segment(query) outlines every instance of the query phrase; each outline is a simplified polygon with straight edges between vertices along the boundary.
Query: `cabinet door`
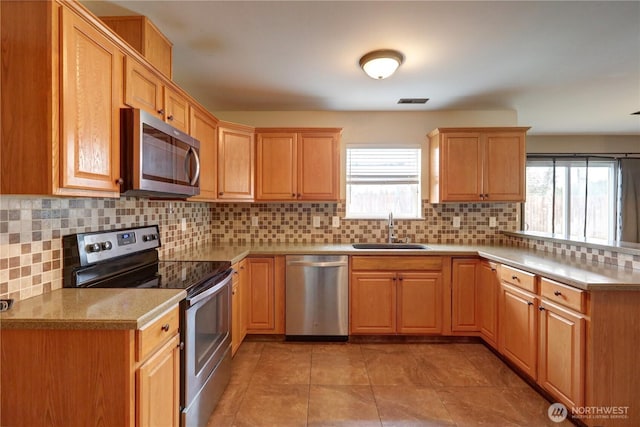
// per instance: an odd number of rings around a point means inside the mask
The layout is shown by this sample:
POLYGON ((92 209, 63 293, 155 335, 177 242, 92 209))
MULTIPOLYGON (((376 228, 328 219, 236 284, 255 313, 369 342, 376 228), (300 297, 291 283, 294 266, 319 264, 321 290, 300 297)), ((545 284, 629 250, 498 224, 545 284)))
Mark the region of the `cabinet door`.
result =
POLYGON ((215 200, 217 196, 217 121, 208 113, 198 108, 192 107, 190 113, 190 135, 197 139, 200 143, 200 149, 199 154, 201 167, 200 170, 200 194, 191 199, 204 200, 215 200))
POLYGON ((275 300, 274 258, 249 258, 247 261, 247 275, 249 286, 249 300, 248 321, 247 325, 249 332, 260 333, 267 333, 274 330, 276 325, 275 300))
POLYGON ((452 263, 452 331, 479 331, 479 325, 478 300, 477 289, 477 278, 479 261, 476 259, 454 259, 452 263))
POLYGON ((499 281, 496 269, 490 262, 482 261, 478 266, 477 286, 478 308, 478 322, 480 331, 485 341, 493 347, 497 348, 498 326, 498 301, 499 281))
POLYGON ((141 427, 168 426, 179 427, 180 363, 179 335, 177 335, 147 360, 137 371, 137 415, 138 419, 137 426, 141 427))
POLYGON ((339 196, 339 135, 335 133, 302 133, 298 146, 298 188, 299 198, 305 200, 338 200, 339 196))
POLYGON ((585 320, 582 315, 565 309, 543 300, 541 304, 539 324, 539 352, 538 383, 568 407, 583 406, 584 402, 584 391, 585 335, 585 320))
POLYGON ((249 301, 248 276, 246 267, 247 263, 246 259, 244 259, 238 263, 238 279, 240 298, 239 304, 240 308, 240 342, 242 342, 247 335, 248 323, 249 301))
POLYGON ((122 54, 115 45, 84 20, 66 8, 62 8, 61 35, 62 39, 61 74, 61 144, 60 149, 61 171, 61 187, 66 188, 119 192, 118 180, 120 176, 120 112, 122 76, 122 54))
POLYGON ((479 201, 483 192, 482 182, 483 176, 482 163, 483 157, 481 133, 446 133, 441 136, 443 140, 441 146, 441 162, 440 169, 441 201, 445 202, 460 201, 479 201))
POLYGON ((134 108, 138 108, 147 111, 163 121, 164 117, 164 112, 163 107, 164 103, 163 94, 163 86, 161 81, 156 75, 134 59, 130 57, 125 57, 125 103, 134 108))
POLYGON ((523 132, 501 132, 486 134, 485 141, 484 191, 484 199, 490 201, 521 202, 525 201, 525 164, 526 160, 525 145, 525 136, 523 132))
POLYGON ((398 273, 397 278, 397 333, 442 333, 442 273, 398 273))
POLYGON ((508 358, 525 373, 536 380, 537 348, 537 297, 533 294, 528 293, 511 286, 502 283, 501 288, 499 326, 499 351, 508 358))
POLYGON ((297 155, 298 137, 296 133, 266 133, 257 135, 256 149, 257 153, 256 172, 257 176, 256 189, 256 200, 294 200, 298 197, 297 192, 297 155))
POLYGON ((232 287, 232 323, 231 328, 232 334, 232 356, 234 355, 239 347, 241 339, 240 340, 241 325, 240 327, 241 317, 241 310, 240 306, 241 296, 239 290, 239 285, 237 275, 237 271, 234 275, 232 287))
POLYGON ((382 272, 355 272, 351 274, 350 287, 350 333, 357 334, 391 334, 396 332, 396 273, 382 272))
POLYGON ((253 132, 249 132, 220 126, 218 136, 218 193, 219 199, 228 200, 253 200, 254 196, 254 158, 255 152, 253 132))
POLYGON ((164 90, 164 120, 172 126, 186 133, 189 133, 189 104, 187 98, 165 85, 164 90))

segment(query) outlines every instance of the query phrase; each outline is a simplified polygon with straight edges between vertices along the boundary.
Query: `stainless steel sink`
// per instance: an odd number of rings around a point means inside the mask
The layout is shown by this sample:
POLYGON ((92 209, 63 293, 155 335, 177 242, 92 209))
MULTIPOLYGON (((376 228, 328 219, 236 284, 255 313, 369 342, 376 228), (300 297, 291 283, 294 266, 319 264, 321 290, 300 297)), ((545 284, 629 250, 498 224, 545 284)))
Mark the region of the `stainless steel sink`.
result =
POLYGON ((352 244, 353 248, 358 249, 387 249, 385 250, 393 249, 416 250, 426 250, 430 248, 425 245, 421 244, 407 243, 356 243, 352 244))

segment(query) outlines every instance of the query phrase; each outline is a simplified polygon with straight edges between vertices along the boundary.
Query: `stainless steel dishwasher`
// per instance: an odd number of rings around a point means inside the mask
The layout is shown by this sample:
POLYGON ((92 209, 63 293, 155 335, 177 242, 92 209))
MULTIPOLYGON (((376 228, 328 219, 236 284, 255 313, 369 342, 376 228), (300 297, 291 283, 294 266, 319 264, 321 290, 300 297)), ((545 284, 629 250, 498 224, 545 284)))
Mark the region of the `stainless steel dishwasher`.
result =
POLYGON ((347 341, 348 335, 348 257, 331 255, 298 255, 286 257, 286 315, 285 334, 287 340, 347 341))

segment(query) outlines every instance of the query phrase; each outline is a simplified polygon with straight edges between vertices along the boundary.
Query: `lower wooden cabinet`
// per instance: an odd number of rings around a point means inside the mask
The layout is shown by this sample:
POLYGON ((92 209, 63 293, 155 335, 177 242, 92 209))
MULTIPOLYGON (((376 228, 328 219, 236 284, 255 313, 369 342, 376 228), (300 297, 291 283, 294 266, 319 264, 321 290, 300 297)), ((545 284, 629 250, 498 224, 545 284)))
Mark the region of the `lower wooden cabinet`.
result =
POLYGON ((136 402, 137 406, 136 412, 138 420, 136 425, 140 427, 173 426, 178 427, 180 423, 179 411, 180 369, 180 358, 179 335, 175 336, 141 365, 136 374, 137 390, 136 402))
POLYGON ((64 329, 3 329, 0 351, 0 382, 3 388, 0 403, 0 425, 22 427, 44 426, 81 427, 100 425, 129 427, 140 426, 179 426, 180 361, 179 334, 179 310, 176 306, 139 330, 92 329, 88 330, 64 329))
POLYGON ((537 341, 538 299, 536 295, 502 282, 500 291, 499 310, 499 351, 525 373, 532 378, 536 380, 537 354, 537 341))
POLYGON ((350 278, 350 334, 392 334, 396 332, 396 274, 387 272, 353 272, 350 278))
POLYGON ((247 261, 243 260, 233 265, 234 273, 232 284, 232 356, 236 353, 247 333, 248 296, 249 292, 247 288, 247 282, 246 278, 247 274, 246 267, 247 261))
POLYGON ((461 258, 452 260, 452 323, 451 328, 453 332, 475 332, 479 331, 479 312, 478 289, 478 277, 480 260, 476 258, 461 258))
POLYGON ((284 334, 284 256, 275 257, 250 257, 246 259, 248 299, 247 328, 247 334, 284 334))
POLYGON ((542 298, 539 309, 539 350, 538 383, 557 398, 569 408, 584 405, 585 325, 584 315, 561 307, 542 298))
POLYGON ((444 263, 442 257, 394 257, 361 256, 352 258, 350 281, 350 334, 441 334, 443 330, 443 292, 445 275, 442 270, 444 263))
POLYGON ((478 319, 478 325, 482 337, 492 348, 497 348, 498 344, 498 299, 500 287, 500 283, 497 273, 497 267, 494 263, 483 260, 479 262, 477 276, 478 319))

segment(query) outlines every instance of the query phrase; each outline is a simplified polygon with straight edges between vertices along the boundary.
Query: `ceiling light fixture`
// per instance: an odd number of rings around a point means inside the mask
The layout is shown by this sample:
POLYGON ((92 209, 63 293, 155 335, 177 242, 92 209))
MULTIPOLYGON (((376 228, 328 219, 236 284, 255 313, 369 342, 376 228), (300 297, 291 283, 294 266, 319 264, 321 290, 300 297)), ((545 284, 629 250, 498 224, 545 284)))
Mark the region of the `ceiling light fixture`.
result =
POLYGON ((386 50, 378 50, 367 53, 360 59, 359 64, 366 74, 375 79, 383 79, 391 76, 402 63, 405 57, 398 51, 385 49, 386 50))

